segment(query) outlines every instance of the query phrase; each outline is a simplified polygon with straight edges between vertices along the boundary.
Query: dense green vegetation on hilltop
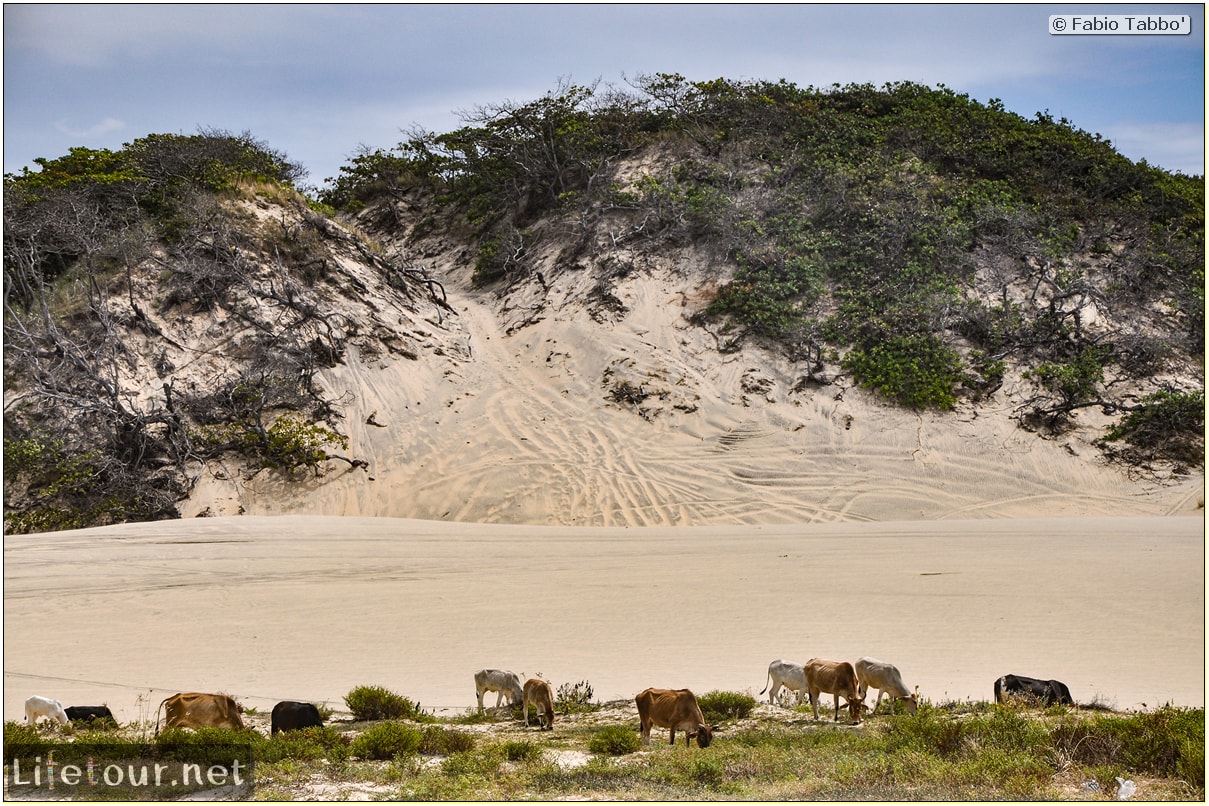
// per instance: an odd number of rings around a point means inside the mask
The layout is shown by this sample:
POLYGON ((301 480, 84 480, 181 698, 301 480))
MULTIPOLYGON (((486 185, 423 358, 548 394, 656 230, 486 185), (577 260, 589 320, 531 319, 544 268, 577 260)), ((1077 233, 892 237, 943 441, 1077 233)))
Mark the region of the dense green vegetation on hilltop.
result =
MULTIPOLYGON (((613 242, 648 249, 689 243, 711 250, 730 276, 705 315, 724 324, 728 345, 754 338, 777 345, 816 370, 836 358, 856 381, 908 406, 948 408, 962 395, 977 397, 997 389, 1009 360, 1029 370, 1037 391, 1020 416, 1028 426, 1060 429, 1078 408, 1129 406, 1104 396, 1105 368, 1134 379, 1158 374, 1172 356, 1200 356, 1204 345, 1204 181, 1129 161, 1102 138, 1042 112, 1031 120, 949 90, 907 83, 800 88, 786 82, 689 81, 676 74, 637 78, 632 92, 565 85, 535 101, 484 106, 465 116, 466 127, 444 134, 416 132, 393 150, 366 151, 345 166, 323 194, 324 202, 349 211, 418 189, 471 224, 478 251, 475 275, 480 282, 514 282, 529 275, 541 243, 533 225, 544 217, 562 217, 582 239, 562 257, 569 269, 606 223, 613 242), (633 182, 618 173, 628 158, 665 151, 633 182), (1091 310, 1112 322, 1108 329, 1088 326, 1091 310)), ((1177 396, 1198 394, 1183 388, 1167 390, 1177 396)))

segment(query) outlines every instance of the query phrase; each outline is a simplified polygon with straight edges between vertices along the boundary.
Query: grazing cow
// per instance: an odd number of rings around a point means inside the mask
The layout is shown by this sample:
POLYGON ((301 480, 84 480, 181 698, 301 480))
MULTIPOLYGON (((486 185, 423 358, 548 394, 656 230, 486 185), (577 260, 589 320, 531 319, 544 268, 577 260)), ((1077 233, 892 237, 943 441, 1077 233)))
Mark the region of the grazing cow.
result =
POLYGON ((904 701, 909 714, 916 714, 918 706, 918 695, 909 692, 902 680, 901 674, 895 666, 869 657, 861 657, 854 666, 859 682, 860 694, 863 700, 870 688, 878 688, 879 694, 872 713, 876 713, 883 695, 889 694, 892 712, 895 701, 904 701))
POLYGON ((706 748, 711 743, 716 726, 707 726, 694 694, 688 689, 672 690, 648 688, 635 697, 639 714, 643 744, 649 744, 652 726, 669 728, 669 744, 675 744, 675 735, 677 728, 685 732, 686 747, 690 746, 690 740, 695 737, 700 748, 706 748))
MULTIPOLYGON (((165 715, 165 728, 178 727, 186 728, 211 727, 237 729, 243 729, 244 725, 240 716, 241 708, 230 695, 191 692, 175 694, 163 700, 160 705, 165 715)), ((156 732, 159 733, 159 708, 157 708, 156 732)))
POLYGON ((847 699, 849 712, 854 723, 859 723, 864 700, 860 694, 857 676, 851 663, 818 659, 809 660, 805 667, 808 692, 813 706, 815 720, 818 719, 819 694, 832 693, 835 699, 835 721, 838 722, 839 704, 841 695, 847 699))
POLYGON ((553 695, 550 685, 543 680, 532 678, 525 682, 523 689, 523 699, 522 703, 525 716, 525 725, 529 726, 529 704, 534 705, 538 712, 539 728, 552 730, 554 719, 553 695), (543 712, 545 721, 543 726, 543 712))
POLYGON ((804 667, 784 660, 774 660, 769 665, 766 680, 766 687, 758 693, 763 694, 771 681, 769 700, 770 704, 775 702, 776 696, 782 687, 796 692, 796 704, 800 705, 807 689, 804 667))
POLYGON ((116 723, 112 713, 107 706, 73 706, 65 708, 65 713, 68 719, 74 722, 91 722, 97 720, 108 720, 116 723))
POLYGON ((1065 684, 1057 680, 1042 680, 1024 676, 1009 674, 996 680, 994 686, 995 702, 1000 703, 1005 702, 1009 694, 1022 694, 1043 701, 1045 705, 1065 704, 1074 705, 1069 689, 1065 684))
POLYGON ((69 720, 60 701, 35 695, 28 698, 25 703, 25 718, 32 726, 41 717, 53 719, 62 725, 67 725, 69 720))
POLYGON ((323 721, 316 706, 308 702, 282 701, 275 705, 271 713, 271 736, 281 731, 299 730, 309 727, 323 727, 323 721))
POLYGON ((476 671, 474 677, 479 712, 483 710, 483 697, 485 692, 490 691, 497 692, 496 708, 499 708, 503 698, 507 695, 510 707, 523 701, 523 692, 519 678, 515 673, 507 671, 490 669, 476 671))

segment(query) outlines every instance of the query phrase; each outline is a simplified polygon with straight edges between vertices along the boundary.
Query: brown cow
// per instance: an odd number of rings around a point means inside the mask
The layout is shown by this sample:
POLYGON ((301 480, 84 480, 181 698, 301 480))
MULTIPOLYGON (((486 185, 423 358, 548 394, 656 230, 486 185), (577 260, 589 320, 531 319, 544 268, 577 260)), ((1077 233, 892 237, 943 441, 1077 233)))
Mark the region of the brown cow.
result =
MULTIPOLYGON (((244 725, 240 716, 241 708, 230 695, 191 692, 177 694, 167 698, 159 706, 164 709, 165 719, 165 728, 178 727, 212 727, 236 729, 243 729, 244 725)), ((159 709, 157 709, 157 734, 159 731, 159 709)))
POLYGON ((846 697, 851 717, 854 723, 859 723, 863 704, 863 697, 859 692, 859 682, 854 668, 851 663, 817 659, 809 660, 805 667, 807 685, 814 711, 814 719, 818 719, 819 694, 830 693, 835 696, 835 721, 838 721, 840 696, 846 697))
POLYGON ((648 688, 635 697, 639 714, 643 744, 649 744, 652 726, 669 728, 669 744, 675 744, 676 729, 684 730, 686 737, 686 747, 690 746, 690 739, 695 737, 700 748, 706 748, 711 743, 716 726, 707 726, 694 694, 689 689, 673 690, 648 688))
POLYGON ((553 695, 550 685, 543 680, 532 678, 524 682, 522 704, 525 716, 525 725, 529 726, 529 705, 533 704, 537 708, 539 728, 552 730, 554 719, 553 695))

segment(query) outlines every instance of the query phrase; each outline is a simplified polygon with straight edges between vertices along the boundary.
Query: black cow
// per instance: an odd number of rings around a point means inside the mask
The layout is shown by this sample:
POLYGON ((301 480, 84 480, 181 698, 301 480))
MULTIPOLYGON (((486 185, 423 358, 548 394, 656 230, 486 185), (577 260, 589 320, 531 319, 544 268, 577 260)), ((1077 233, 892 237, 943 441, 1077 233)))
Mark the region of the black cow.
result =
POLYGON ((1075 705, 1067 685, 1057 680, 1042 680, 1029 677, 1008 674, 996 680, 994 686, 995 701, 1002 704, 1005 700, 1007 694, 1024 694, 1041 700, 1048 706, 1059 704, 1075 705))
POLYGON ((282 701, 275 705, 271 714, 271 734, 275 735, 278 731, 297 730, 309 727, 323 727, 323 722, 316 706, 310 703, 293 701, 282 701))
POLYGON ((103 720, 107 720, 116 724, 116 721, 110 709, 106 706, 72 706, 64 709, 66 715, 71 722, 90 722, 103 720))

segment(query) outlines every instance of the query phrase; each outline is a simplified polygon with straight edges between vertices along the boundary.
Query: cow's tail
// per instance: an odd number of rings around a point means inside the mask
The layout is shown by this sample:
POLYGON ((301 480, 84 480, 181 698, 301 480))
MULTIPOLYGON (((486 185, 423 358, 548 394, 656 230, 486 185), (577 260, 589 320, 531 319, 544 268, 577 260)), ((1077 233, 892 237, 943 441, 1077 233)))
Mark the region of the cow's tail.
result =
POLYGON ((157 714, 155 735, 158 735, 160 730, 159 726, 160 722, 160 711, 164 709, 166 702, 172 697, 168 697, 161 702, 157 708, 157 714))
POLYGON ((996 703, 1004 703, 1004 688, 1006 680, 1006 677, 999 677, 994 684, 994 697, 996 703))
POLYGON ((766 691, 771 683, 771 670, 766 675, 766 686, 758 693, 761 695, 766 691))

